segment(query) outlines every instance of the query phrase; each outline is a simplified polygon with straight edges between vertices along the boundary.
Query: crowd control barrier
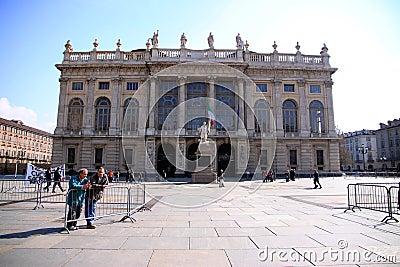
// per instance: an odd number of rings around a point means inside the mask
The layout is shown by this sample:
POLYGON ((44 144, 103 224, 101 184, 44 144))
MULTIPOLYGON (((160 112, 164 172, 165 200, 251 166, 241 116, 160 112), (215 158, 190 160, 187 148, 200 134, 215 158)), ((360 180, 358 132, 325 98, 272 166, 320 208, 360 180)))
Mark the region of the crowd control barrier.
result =
POLYGON ((348 208, 344 211, 352 210, 354 213, 356 208, 360 210, 363 209, 367 209, 387 213, 387 216, 381 220, 386 223, 391 220, 398 222, 398 220, 392 215, 395 214, 400 215, 399 210, 399 189, 400 183, 381 183, 377 184, 371 183, 358 183, 356 184, 349 184, 347 188, 348 194, 348 208))
POLYGON ((69 231, 67 224, 73 222, 83 221, 87 219, 92 218, 96 220, 105 217, 122 215, 121 221, 129 219, 133 222, 136 220, 131 216, 135 213, 147 209, 145 205, 145 184, 136 184, 128 186, 109 186, 104 189, 102 198, 97 202, 96 209, 96 216, 87 218, 84 212, 84 205, 83 203, 81 217, 77 219, 67 219, 68 209, 68 196, 70 193, 73 200, 79 193, 77 189, 69 190, 64 199, 65 203, 65 216, 64 227, 69 231))

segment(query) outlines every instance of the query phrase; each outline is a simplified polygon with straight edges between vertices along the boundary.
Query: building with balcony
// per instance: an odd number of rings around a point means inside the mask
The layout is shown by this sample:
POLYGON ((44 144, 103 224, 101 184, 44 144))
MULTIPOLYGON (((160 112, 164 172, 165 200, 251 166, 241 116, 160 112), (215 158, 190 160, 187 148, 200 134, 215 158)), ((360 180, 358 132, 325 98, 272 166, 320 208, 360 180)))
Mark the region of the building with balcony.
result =
POLYGON ((209 47, 202 50, 186 49, 187 36, 181 35, 179 49, 159 48, 158 34, 146 43, 146 48, 122 52, 120 39, 115 51, 100 51, 97 39, 93 44, 93 50, 85 52, 74 52, 70 40, 66 44, 62 64, 55 64, 61 75, 57 125, 54 136, 53 159, 54 164, 65 163, 69 169, 87 168, 92 171, 98 166, 123 171, 127 169, 148 174, 163 173, 170 177, 182 177, 195 171, 199 137, 198 128, 205 122, 213 121, 208 138, 214 142, 217 151, 212 162, 214 170, 226 170, 229 176, 240 175, 244 172, 254 172, 272 169, 281 174, 292 167, 299 173, 317 169, 328 172, 339 172, 339 140, 335 131, 332 91, 332 75, 338 70, 330 66, 328 50, 324 43, 319 55, 302 55, 298 42, 293 54, 279 53, 275 42, 271 53, 257 53, 249 50, 249 44, 237 36, 236 49, 217 49, 209 37, 209 47))
POLYGON ((53 141, 52 134, 26 125, 20 120, 9 120, 0 118, 1 143, 0 144, 0 161, 2 165, 1 171, 4 173, 11 173, 15 172, 15 165, 19 163, 25 164, 26 163, 45 165, 51 164, 52 157, 53 141))
POLYGON ((400 171, 400 119, 395 119, 392 121, 388 121, 387 124, 383 123, 380 123, 380 128, 376 132, 378 163, 379 169, 384 170, 395 170, 400 171))
POLYGON ((377 167, 377 142, 376 138, 375 131, 371 130, 364 130, 345 133, 344 132, 343 136, 345 140, 345 146, 351 156, 352 161, 352 165, 342 166, 342 169, 348 171, 374 171, 377 167))

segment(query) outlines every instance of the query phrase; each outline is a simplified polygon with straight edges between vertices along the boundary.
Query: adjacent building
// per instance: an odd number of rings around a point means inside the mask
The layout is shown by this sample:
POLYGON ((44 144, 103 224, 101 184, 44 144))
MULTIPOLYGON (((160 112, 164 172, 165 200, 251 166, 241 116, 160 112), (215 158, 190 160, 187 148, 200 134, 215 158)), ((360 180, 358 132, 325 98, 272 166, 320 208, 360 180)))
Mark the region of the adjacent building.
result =
POLYGON ((377 151, 378 159, 378 168, 381 170, 395 170, 400 171, 400 119, 395 119, 386 123, 380 123, 380 128, 376 132, 377 151))
POLYGON ((35 164, 47 165, 51 164, 52 157, 53 141, 52 134, 26 125, 20 120, 9 120, 0 118, 1 143, 0 144, 0 161, 3 168, 0 170, 4 173, 11 173, 15 172, 16 163, 24 164, 29 162, 35 164))
POLYGON ((342 166, 342 169, 346 171, 373 171, 376 169, 377 165, 376 135, 374 130, 367 130, 363 129, 363 130, 345 133, 343 135, 345 142, 345 147, 349 152, 351 156, 352 161, 352 165, 342 166))
POLYGON ((209 48, 201 50, 186 49, 187 36, 181 35, 180 48, 159 48, 158 33, 147 41, 145 49, 122 51, 120 39, 115 51, 99 51, 99 42, 95 40, 92 51, 81 52, 73 51, 70 41, 66 42, 63 61, 56 65, 61 74, 57 125, 54 136, 53 159, 54 164, 65 163, 69 169, 87 168, 92 171, 99 166, 122 171, 127 169, 148 174, 159 172, 170 177, 180 177, 188 175, 195 170, 199 138, 198 128, 205 122, 213 121, 208 138, 215 142, 216 154, 212 164, 215 170, 226 170, 229 175, 240 175, 244 172, 252 172, 273 169, 279 174, 291 168, 308 173, 315 169, 328 172, 339 172, 339 139, 335 130, 332 92, 333 88, 332 75, 338 70, 330 66, 328 50, 324 43, 319 55, 302 55, 298 42, 293 54, 278 52, 276 42, 272 46, 273 50, 269 53, 257 53, 249 50, 249 45, 236 36, 236 49, 215 49, 212 36, 208 37, 209 48))

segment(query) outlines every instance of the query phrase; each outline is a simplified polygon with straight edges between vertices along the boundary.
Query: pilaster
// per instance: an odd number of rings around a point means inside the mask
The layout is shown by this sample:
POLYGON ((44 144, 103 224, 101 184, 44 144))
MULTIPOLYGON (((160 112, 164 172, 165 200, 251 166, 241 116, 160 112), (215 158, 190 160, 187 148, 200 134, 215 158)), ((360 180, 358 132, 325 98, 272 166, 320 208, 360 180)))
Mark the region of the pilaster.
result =
POLYGON ((308 116, 307 109, 306 90, 306 82, 303 80, 299 80, 297 84, 298 84, 299 95, 300 95, 299 101, 300 121, 300 136, 303 137, 308 137, 310 133, 308 126, 308 119, 307 121, 308 116))
POLYGON ((59 101, 58 109, 57 126, 55 130, 55 134, 62 134, 64 131, 66 124, 66 118, 64 117, 68 116, 68 103, 66 103, 67 98, 67 94, 68 86, 67 88, 69 78, 60 78, 59 80, 60 84, 60 88, 59 101))

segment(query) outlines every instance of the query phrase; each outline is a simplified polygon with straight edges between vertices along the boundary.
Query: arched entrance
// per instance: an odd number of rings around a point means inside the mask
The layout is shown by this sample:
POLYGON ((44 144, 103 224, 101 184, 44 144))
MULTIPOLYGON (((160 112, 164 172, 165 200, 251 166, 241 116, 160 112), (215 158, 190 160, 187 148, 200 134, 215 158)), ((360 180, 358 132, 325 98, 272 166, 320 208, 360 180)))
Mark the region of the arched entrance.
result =
POLYGON ((187 149, 187 154, 186 156, 188 160, 187 169, 189 172, 193 172, 196 168, 196 162, 197 158, 196 153, 197 152, 199 143, 194 143, 190 145, 189 145, 187 149))
POLYGON ((219 175, 221 170, 223 170, 228 176, 230 175, 234 175, 235 171, 235 164, 228 164, 231 163, 229 162, 234 163, 233 158, 234 153, 231 144, 224 144, 226 143, 219 145, 217 152, 217 165, 218 175, 219 175))
POLYGON ((175 162, 175 150, 172 145, 168 144, 164 144, 165 148, 165 152, 163 146, 164 145, 159 145, 158 149, 157 150, 157 171, 163 178, 165 174, 168 177, 174 177, 175 175, 176 168, 170 161, 170 160, 174 162, 175 162))

